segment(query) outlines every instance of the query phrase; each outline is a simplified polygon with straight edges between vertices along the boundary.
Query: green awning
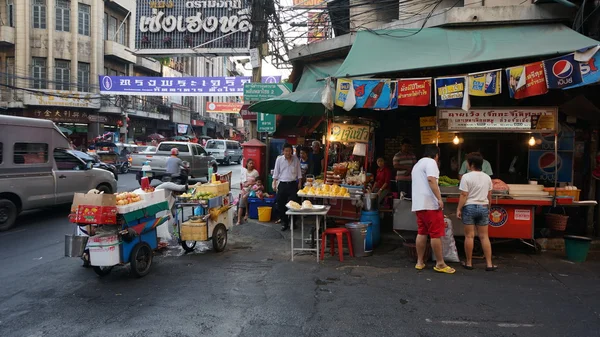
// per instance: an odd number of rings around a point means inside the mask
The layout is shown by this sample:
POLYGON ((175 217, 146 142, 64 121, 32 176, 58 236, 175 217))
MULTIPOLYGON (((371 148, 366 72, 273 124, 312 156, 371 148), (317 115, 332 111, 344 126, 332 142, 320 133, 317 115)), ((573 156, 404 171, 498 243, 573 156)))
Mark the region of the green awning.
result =
POLYGON ((335 73, 344 60, 338 60, 328 61, 305 65, 302 76, 294 92, 257 103, 249 107, 249 111, 290 116, 323 116, 325 113, 325 108, 321 103, 321 98, 325 83, 324 81, 316 81, 331 76, 335 73))
POLYGON ((542 24, 540 25, 456 27, 413 29, 404 29, 369 31, 360 31, 346 59, 333 77, 353 77, 391 73, 430 68, 454 66, 495 61, 517 59, 564 54, 599 44, 599 42, 582 35, 561 24, 542 24))

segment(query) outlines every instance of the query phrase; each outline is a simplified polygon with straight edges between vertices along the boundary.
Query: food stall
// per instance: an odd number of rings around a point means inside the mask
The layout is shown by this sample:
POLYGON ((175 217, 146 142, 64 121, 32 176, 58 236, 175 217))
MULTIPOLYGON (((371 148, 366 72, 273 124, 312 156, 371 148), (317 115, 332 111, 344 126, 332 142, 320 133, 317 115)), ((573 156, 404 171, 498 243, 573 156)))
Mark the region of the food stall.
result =
MULTIPOLYGON (((558 112, 556 108, 521 107, 519 108, 501 108, 491 109, 477 108, 466 111, 455 109, 438 109, 437 120, 437 132, 454 134, 456 146, 459 142, 458 135, 466 133, 524 133, 533 135, 528 141, 530 147, 535 146, 537 141, 534 135, 549 134, 554 141, 552 161, 545 166, 551 187, 546 187, 532 180, 527 184, 506 184, 500 180, 494 178, 489 223, 489 238, 504 239, 517 239, 535 248, 534 235, 535 218, 542 213, 542 207, 564 207, 593 206, 596 202, 579 201, 577 189, 572 187, 558 187, 558 170, 562 164, 557 154, 558 124, 558 112)), ((444 213, 455 225, 462 222, 456 218, 456 210, 460 194, 458 187, 458 180, 453 180, 446 177, 440 177, 440 190, 445 203, 444 213)), ((394 230, 417 230, 416 218, 410 211, 410 200, 399 200, 395 203, 394 230)), ((454 235, 464 236, 463 226, 454 226, 454 235)))

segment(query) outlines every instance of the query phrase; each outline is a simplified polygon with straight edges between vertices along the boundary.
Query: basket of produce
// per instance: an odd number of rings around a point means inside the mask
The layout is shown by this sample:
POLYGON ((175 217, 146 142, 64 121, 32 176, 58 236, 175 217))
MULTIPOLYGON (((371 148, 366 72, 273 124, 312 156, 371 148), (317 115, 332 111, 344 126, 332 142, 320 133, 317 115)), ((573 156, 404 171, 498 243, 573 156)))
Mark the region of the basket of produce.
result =
POLYGON ((561 232, 565 231, 569 217, 564 215, 554 214, 546 214, 545 216, 545 220, 548 227, 552 230, 557 232, 561 232))

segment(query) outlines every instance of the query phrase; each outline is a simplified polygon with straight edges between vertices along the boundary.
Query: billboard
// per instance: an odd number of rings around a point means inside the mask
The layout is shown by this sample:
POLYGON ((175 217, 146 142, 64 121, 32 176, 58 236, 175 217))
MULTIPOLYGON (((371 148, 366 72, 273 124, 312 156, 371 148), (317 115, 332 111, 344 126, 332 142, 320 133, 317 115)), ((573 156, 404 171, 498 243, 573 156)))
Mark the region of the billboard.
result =
POLYGON ((293 7, 296 9, 326 9, 327 7, 327 1, 325 0, 293 0, 293 7))
POLYGON ((243 103, 228 102, 206 102, 206 112, 213 113, 229 113, 238 114, 242 108, 243 107, 243 103))
POLYGON ((323 11, 319 12, 307 12, 308 18, 307 24, 308 28, 308 43, 312 43, 321 41, 327 39, 330 24, 329 23, 329 17, 327 12, 323 11))
POLYGON ((250 18, 251 0, 216 1, 173 0, 136 0, 136 17, 135 42, 136 54, 146 55, 185 54, 196 54, 207 53, 219 55, 247 55, 249 50, 250 33, 252 29, 250 18))

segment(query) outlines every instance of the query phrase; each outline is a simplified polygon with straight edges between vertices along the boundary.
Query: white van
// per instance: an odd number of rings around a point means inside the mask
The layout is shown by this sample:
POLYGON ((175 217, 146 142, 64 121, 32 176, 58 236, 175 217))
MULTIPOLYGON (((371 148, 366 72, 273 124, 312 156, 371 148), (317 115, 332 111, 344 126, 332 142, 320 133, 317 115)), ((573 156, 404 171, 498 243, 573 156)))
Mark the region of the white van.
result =
POLYGON ((0 232, 12 228, 19 213, 26 210, 71 203, 75 192, 85 193, 95 188, 106 193, 113 193, 117 191, 117 182, 113 173, 103 169, 95 168, 74 154, 70 147, 70 142, 52 121, 37 119, 0 115, 0 232))
POLYGON ((242 148, 240 143, 236 141, 215 139, 211 139, 207 141, 205 149, 217 162, 224 165, 228 165, 233 162, 242 163, 243 155, 242 148))

